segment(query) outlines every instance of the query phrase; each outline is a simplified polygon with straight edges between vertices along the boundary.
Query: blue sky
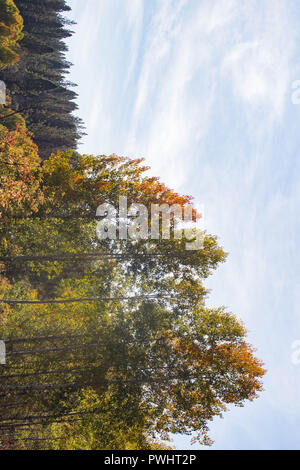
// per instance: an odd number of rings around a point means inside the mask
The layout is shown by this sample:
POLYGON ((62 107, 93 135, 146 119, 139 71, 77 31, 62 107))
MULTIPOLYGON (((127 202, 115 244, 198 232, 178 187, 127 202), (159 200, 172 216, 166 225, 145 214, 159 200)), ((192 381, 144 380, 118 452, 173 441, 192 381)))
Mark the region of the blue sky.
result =
MULTIPOLYGON (((207 304, 214 306, 224 305, 244 322, 249 332, 249 339, 256 347, 268 370, 265 382, 265 391, 258 400, 241 408, 234 408, 211 424, 211 437, 215 440, 214 449, 299 449, 300 367, 291 360, 293 342, 300 339, 299 239, 300 231, 299 216, 300 197, 298 148, 300 144, 300 106, 292 103, 293 83, 300 78, 300 5, 298 0, 101 0, 69 0, 73 10, 70 16, 79 23, 74 27, 75 35, 69 42, 69 58, 74 64, 70 78, 78 84, 80 115, 86 123, 88 135, 82 141, 81 152, 100 154, 114 153, 135 158, 144 157, 155 174, 176 191, 194 196, 197 203, 205 205, 205 225, 209 232, 218 235, 220 242, 229 253, 228 259, 206 284, 212 290, 207 304)), ((190 448, 188 437, 176 437, 174 443, 178 449, 190 448)))

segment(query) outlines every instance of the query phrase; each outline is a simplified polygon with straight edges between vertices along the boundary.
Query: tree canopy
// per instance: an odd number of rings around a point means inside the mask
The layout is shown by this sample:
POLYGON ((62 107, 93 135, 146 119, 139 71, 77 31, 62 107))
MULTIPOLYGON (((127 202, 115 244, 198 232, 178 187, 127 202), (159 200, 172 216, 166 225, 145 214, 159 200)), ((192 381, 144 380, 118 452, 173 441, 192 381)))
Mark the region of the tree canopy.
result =
POLYGON ((13 410, 8 409, 0 427, 24 444, 46 442, 49 448, 154 448, 157 435, 166 440, 169 433, 197 434, 201 443, 209 443, 208 423, 214 416, 221 415, 229 404, 241 405, 247 400, 252 400, 261 389, 262 365, 245 339, 246 331, 234 316, 223 309, 209 309, 205 307, 206 290, 202 281, 227 257, 215 238, 206 234, 203 249, 188 253, 182 240, 139 241, 99 240, 96 235, 96 220, 91 215, 97 205, 105 200, 114 203, 125 190, 132 198, 149 206, 152 202, 169 203, 190 201, 189 197, 178 195, 153 178, 143 175, 146 169, 141 160, 129 160, 114 156, 89 156, 68 152, 54 155, 35 174, 38 179, 36 189, 43 193, 38 208, 24 207, 20 213, 4 210, 0 249, 3 274, 0 303, 2 310, 1 337, 8 338, 8 367, 2 368, 3 392, 3 408, 11 399, 15 404, 13 410))

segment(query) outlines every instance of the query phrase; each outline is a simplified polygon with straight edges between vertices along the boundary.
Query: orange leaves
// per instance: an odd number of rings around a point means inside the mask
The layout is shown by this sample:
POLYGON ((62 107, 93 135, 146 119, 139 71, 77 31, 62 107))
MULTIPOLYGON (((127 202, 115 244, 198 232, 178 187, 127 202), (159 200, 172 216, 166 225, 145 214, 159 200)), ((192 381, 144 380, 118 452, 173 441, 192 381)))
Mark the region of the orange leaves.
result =
POLYGON ((17 208, 31 212, 37 210, 39 203, 43 200, 39 187, 39 168, 40 162, 36 145, 32 141, 30 135, 25 128, 18 127, 15 131, 10 131, 6 128, 0 125, 0 179, 0 217, 11 212, 17 208))
POLYGON ((220 310, 215 311, 202 309, 190 323, 182 332, 178 331, 169 342, 177 359, 177 370, 189 371, 194 380, 194 386, 191 390, 185 389, 186 399, 205 404, 216 407, 220 410, 228 404, 242 405, 245 400, 253 400, 262 389, 262 378, 265 373, 262 362, 254 356, 255 350, 244 340, 245 332, 232 315, 220 310))
POLYGON ((151 203, 166 204, 186 204, 191 201, 191 197, 181 196, 165 186, 156 177, 148 177, 145 173, 149 168, 143 165, 143 159, 130 159, 114 155, 106 156, 79 155, 67 150, 67 152, 53 155, 43 164, 43 185, 49 204, 57 205, 62 199, 69 204, 69 209, 77 209, 83 207, 88 211, 95 211, 100 203, 107 202, 117 205, 120 196, 128 196, 128 203, 141 203, 149 207, 151 203))
POLYGON ((13 0, 0 0, 0 66, 1 68, 14 63, 19 60, 17 41, 21 40, 23 36, 22 32, 23 28, 23 20, 13 0))

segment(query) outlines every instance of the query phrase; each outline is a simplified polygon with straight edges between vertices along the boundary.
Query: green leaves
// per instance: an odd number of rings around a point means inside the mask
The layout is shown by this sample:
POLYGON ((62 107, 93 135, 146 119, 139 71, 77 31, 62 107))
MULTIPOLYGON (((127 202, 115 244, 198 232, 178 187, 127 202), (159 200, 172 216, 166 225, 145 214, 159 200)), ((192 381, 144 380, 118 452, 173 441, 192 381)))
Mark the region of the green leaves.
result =
MULTIPOLYGON (((0 336, 9 340, 9 361, 0 381, 0 402, 6 410, 0 429, 10 431, 16 422, 16 414, 6 404, 17 401, 17 411, 26 427, 21 433, 17 426, 13 434, 25 448, 31 447, 26 440, 33 430, 41 441, 32 441, 32 447, 43 444, 47 449, 148 449, 160 447, 152 438, 159 435, 163 440, 171 433, 194 434, 201 444, 209 444, 208 423, 213 417, 222 415, 229 404, 241 406, 248 400, 254 399, 262 388, 263 366, 246 340, 246 329, 234 316, 223 309, 209 309, 205 307, 205 280, 226 256, 215 237, 205 233, 203 249, 186 252, 183 240, 142 240, 137 243, 99 240, 96 235, 95 210, 100 201, 117 202, 119 195, 128 194, 133 202, 135 197, 149 208, 153 201, 161 203, 185 202, 191 200, 170 191, 156 180, 144 175, 145 169, 141 160, 130 161, 114 156, 82 156, 72 152, 55 154, 38 169, 36 160, 32 157, 32 189, 36 183, 43 196, 37 201, 36 213, 24 212, 24 218, 13 218, 7 212, 0 233, 0 253, 3 276, 0 291, 1 298, 29 299, 108 298, 115 300, 64 304, 2 305, 0 336), (152 299, 127 299, 138 295, 151 295, 152 299)), ((13 137, 16 152, 19 137, 13 137)), ((16 178, 20 171, 15 169, 12 173, 16 178)))

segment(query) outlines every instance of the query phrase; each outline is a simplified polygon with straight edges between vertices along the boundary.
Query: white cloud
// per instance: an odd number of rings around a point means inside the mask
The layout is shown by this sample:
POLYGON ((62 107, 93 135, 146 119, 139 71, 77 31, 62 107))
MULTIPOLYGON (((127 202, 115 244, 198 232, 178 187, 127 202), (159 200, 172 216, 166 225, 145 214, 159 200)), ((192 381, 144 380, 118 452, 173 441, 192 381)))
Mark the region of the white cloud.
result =
POLYGON ((134 111, 134 118, 139 119, 142 108, 146 103, 149 97, 155 90, 159 83, 161 67, 164 67, 164 61, 168 56, 172 43, 176 38, 179 33, 180 27, 180 16, 182 9, 186 3, 186 0, 180 0, 174 3, 172 0, 166 0, 163 2, 157 2, 157 9, 151 22, 146 41, 146 48, 143 60, 143 66, 140 74, 134 111))
POLYGON ((99 30, 104 19, 107 14, 109 6, 109 2, 107 0, 103 0, 100 2, 97 0, 90 0, 85 3, 84 9, 80 13, 80 20, 75 28, 76 32, 75 40, 76 42, 76 48, 73 52, 76 57, 76 61, 79 66, 86 68, 88 63, 90 67, 91 60, 95 59, 95 48, 99 34, 99 30), (92 10, 93 15, 90 14, 92 10))
POLYGON ((124 92, 126 92, 127 87, 133 73, 137 60, 140 46, 141 42, 141 36, 143 27, 143 23, 144 5, 143 0, 126 0, 125 4, 125 8, 127 11, 127 15, 128 29, 131 33, 131 38, 129 47, 130 53, 130 61, 128 66, 127 75, 124 81, 124 92))
POLYGON ((239 40, 229 44, 229 49, 226 54, 223 63, 223 73, 231 77, 232 84, 237 94, 251 106, 267 106, 269 117, 276 120, 282 117, 286 103, 286 94, 290 86, 291 76, 291 63, 295 49, 295 32, 290 27, 290 21, 288 4, 277 0, 271 3, 254 1, 245 3, 240 9, 240 17, 239 21, 244 30, 240 35, 239 40), (259 15, 256 14, 259 9, 259 15))
MULTIPOLYGON (((151 173, 159 176, 175 190, 193 194, 199 202, 204 204, 209 231, 219 234, 226 250, 231 253, 227 262, 211 279, 212 295, 208 301, 215 305, 225 304, 246 322, 251 340, 260 347, 259 354, 267 360, 270 371, 266 380, 267 393, 249 410, 236 410, 231 421, 230 415, 214 429, 225 446, 239 445, 241 432, 253 443, 263 436, 256 437, 255 427, 261 417, 288 415, 300 409, 297 400, 299 377, 289 368, 290 344, 300 337, 300 322, 296 314, 299 300, 296 265, 297 242, 295 232, 297 226, 296 203, 300 203, 299 190, 291 184, 298 168, 296 163, 299 113, 287 94, 293 80, 299 79, 297 32, 300 23, 293 12, 297 5, 297 0, 247 0, 226 0, 152 1, 149 14, 149 2, 140 0, 113 1, 107 11, 102 12, 101 23, 107 27, 98 28, 96 40, 93 33, 82 47, 82 52, 90 48, 88 81, 94 92, 88 110, 90 116, 88 146, 93 153, 114 152, 135 157, 145 156, 152 168, 151 173)), ((84 33, 92 14, 91 4, 86 2, 86 11, 80 35, 84 33)))

